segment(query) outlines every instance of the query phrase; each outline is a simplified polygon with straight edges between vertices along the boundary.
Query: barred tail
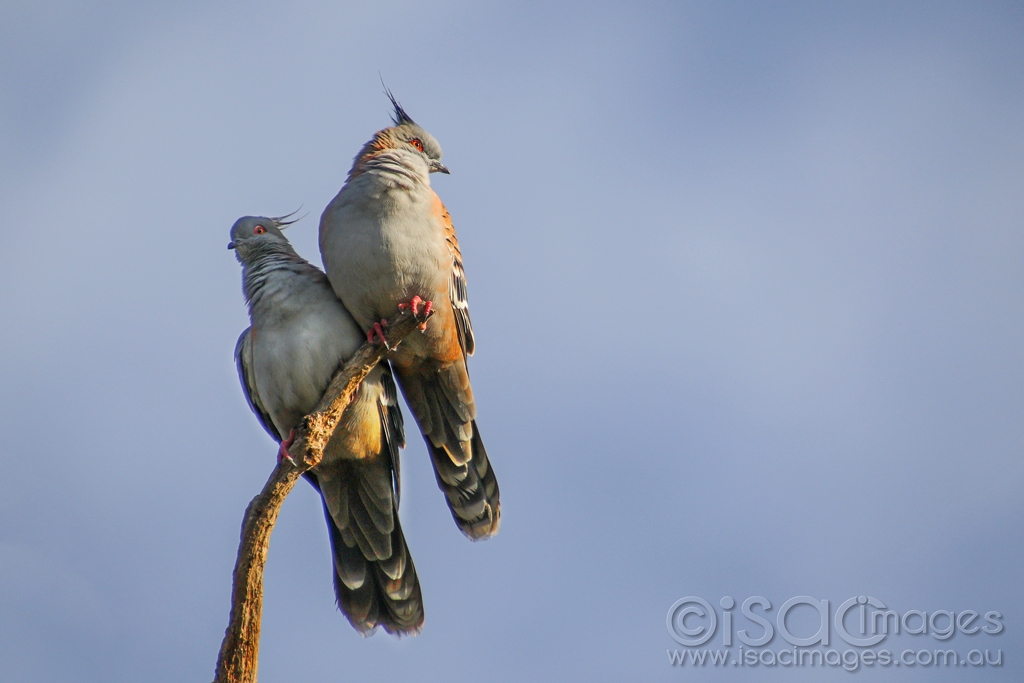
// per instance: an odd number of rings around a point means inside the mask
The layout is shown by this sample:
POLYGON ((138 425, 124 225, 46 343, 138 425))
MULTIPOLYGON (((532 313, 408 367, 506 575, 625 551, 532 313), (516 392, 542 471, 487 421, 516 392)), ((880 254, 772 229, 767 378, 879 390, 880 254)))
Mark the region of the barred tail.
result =
POLYGON ((418 635, 424 623, 423 601, 419 581, 396 514, 396 523, 391 535, 392 556, 385 560, 367 560, 360 549, 346 544, 340 531, 327 513, 334 559, 334 586, 338 606, 352 625, 363 635, 370 635, 380 625, 387 633, 401 635, 418 635))
POLYGON ((335 593, 339 607, 354 627, 364 635, 369 635, 379 626, 391 634, 417 634, 422 628, 424 617, 422 594, 414 565, 400 525, 396 500, 393 494, 390 465, 383 457, 375 463, 356 460, 342 460, 319 466, 315 472, 329 529, 333 557, 335 593))
POLYGON ((498 483, 489 461, 475 419, 472 423, 471 457, 465 464, 459 465, 455 463, 444 448, 432 445, 430 438, 424 438, 432 459, 438 486, 444 493, 453 517, 462 532, 473 541, 485 539, 497 534, 500 524, 500 499, 498 483))

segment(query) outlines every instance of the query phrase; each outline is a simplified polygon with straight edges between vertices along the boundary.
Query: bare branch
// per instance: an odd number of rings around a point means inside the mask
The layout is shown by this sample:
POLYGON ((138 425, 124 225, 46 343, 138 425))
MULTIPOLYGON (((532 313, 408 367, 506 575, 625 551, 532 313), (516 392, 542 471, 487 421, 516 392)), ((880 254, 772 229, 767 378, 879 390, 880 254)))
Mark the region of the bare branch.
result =
MULTIPOLYGON (((383 346, 366 343, 338 370, 313 412, 305 417, 296 429, 296 436, 289 450, 291 461, 285 459, 278 463, 261 492, 249 503, 244 516, 239 549, 233 576, 232 603, 229 623, 218 658, 215 683, 256 683, 263 594, 263 574, 268 552, 270 536, 284 500, 302 474, 318 464, 322 458, 324 449, 361 382, 388 352, 383 346)), ((387 322, 388 341, 392 349, 427 318, 404 310, 387 322)))

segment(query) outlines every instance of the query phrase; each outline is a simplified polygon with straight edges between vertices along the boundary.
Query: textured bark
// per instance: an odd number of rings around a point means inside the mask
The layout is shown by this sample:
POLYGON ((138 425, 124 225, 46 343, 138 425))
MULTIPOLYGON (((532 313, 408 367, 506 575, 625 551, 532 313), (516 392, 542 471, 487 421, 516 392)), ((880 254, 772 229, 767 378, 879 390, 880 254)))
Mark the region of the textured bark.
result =
MULTIPOLYGON (((336 373, 313 413, 303 418, 289 451, 292 460, 285 459, 278 463, 261 492, 248 504, 243 521, 240 544, 233 576, 232 603, 229 622, 218 659, 214 683, 256 683, 263 594, 263 574, 269 547, 270 536, 282 503, 302 474, 318 464, 322 458, 324 449, 360 383, 388 352, 383 346, 365 343, 336 373)), ((404 311, 393 317, 386 327, 389 345, 393 348, 427 318, 404 311)))

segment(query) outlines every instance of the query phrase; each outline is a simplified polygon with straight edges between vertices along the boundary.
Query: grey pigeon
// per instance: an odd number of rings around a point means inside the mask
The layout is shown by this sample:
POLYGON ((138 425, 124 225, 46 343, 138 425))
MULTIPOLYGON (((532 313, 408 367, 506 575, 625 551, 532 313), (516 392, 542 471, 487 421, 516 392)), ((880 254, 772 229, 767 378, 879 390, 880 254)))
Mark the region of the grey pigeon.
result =
POLYGON ((466 293, 466 282, 460 250, 450 215, 430 185, 430 173, 449 173, 441 161, 441 148, 434 138, 411 119, 389 92, 394 109, 393 125, 376 133, 357 155, 343 188, 324 210, 320 224, 320 248, 325 269, 334 290, 370 339, 385 336, 380 322, 401 308, 428 309, 435 313, 421 334, 410 334, 389 356, 406 398, 431 453, 437 481, 446 498, 456 524, 471 540, 484 539, 497 533, 500 522, 499 489, 476 423, 476 409, 466 363, 475 346, 466 293))
MULTIPOLYGON (((393 378, 387 363, 380 363, 363 382, 325 450, 323 461, 306 475, 322 497, 334 558, 334 584, 338 605, 355 628, 366 636, 380 626, 392 634, 418 633, 424 620, 421 588, 398 520, 399 449, 404 446, 404 429, 393 378)), ((282 218, 242 217, 232 227, 230 244, 242 266, 244 295, 248 304, 251 326, 240 335, 235 352, 240 381, 249 405, 269 434, 282 445, 278 456, 285 456, 301 418, 313 410, 337 369, 365 341, 361 330, 334 293, 324 273, 299 256, 280 230, 288 224, 282 218)))

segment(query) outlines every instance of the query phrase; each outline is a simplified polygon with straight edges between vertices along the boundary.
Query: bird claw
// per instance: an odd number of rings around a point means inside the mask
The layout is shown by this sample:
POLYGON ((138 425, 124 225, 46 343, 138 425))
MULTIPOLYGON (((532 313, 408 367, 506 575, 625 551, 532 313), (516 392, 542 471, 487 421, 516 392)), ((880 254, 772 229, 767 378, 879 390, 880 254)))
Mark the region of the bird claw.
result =
POLYGON ((374 323, 372 327, 367 331, 367 341, 372 344, 382 344, 389 352, 391 348, 388 343, 383 328, 387 326, 387 321, 383 318, 381 321, 374 323))
POLYGON ((433 308, 433 304, 431 300, 424 301, 420 296, 416 295, 407 303, 403 302, 398 304, 399 310, 410 310, 417 319, 422 321, 418 327, 419 331, 425 331, 427 318, 432 314, 433 308))
POLYGON ((286 459, 294 465, 294 461, 289 452, 289 448, 294 442, 296 435, 295 428, 291 429, 288 437, 280 443, 280 447, 278 453, 278 462, 280 463, 286 459))

